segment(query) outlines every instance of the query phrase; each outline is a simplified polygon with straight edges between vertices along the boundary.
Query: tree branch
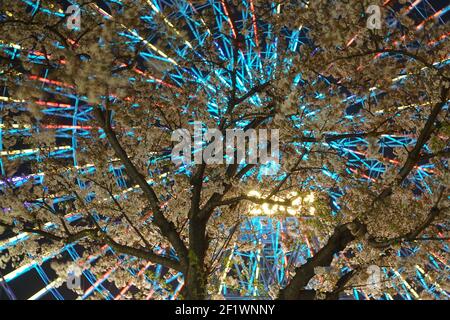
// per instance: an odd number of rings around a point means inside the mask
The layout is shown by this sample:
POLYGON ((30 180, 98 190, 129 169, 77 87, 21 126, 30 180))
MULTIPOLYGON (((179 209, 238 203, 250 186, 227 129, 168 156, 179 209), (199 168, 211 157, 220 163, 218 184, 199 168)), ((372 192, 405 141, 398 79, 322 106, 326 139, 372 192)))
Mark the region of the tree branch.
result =
MULTIPOLYGON (((120 253, 144 259, 155 263, 160 264, 172 269, 183 272, 184 269, 179 262, 171 258, 158 255, 151 251, 143 248, 136 248, 120 244, 105 234, 99 234, 98 229, 85 229, 65 238, 39 229, 25 227, 20 230, 22 231, 36 234, 53 241, 62 242, 68 244, 75 242, 84 238, 88 238, 108 245, 115 250, 120 253)), ((11 230, 14 227, 0 221, 0 225, 11 230)))

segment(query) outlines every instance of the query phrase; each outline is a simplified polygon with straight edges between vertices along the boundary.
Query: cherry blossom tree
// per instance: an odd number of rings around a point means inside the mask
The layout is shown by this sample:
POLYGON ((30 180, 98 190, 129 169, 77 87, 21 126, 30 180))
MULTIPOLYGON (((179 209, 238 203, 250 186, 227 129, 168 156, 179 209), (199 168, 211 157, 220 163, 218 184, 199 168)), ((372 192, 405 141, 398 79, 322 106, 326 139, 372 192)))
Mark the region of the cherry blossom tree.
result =
MULTIPOLYGON (((321 245, 306 262, 291 266, 285 284, 272 283, 271 297, 282 299, 337 299, 343 293, 367 284, 368 266, 404 268, 403 278, 415 272, 415 266, 425 264, 429 251, 442 251, 442 241, 448 240, 448 132, 449 75, 447 26, 432 18, 420 23, 405 13, 410 1, 357 0, 353 1, 250 1, 254 18, 243 19, 244 3, 240 1, 209 1, 210 7, 195 1, 185 3, 199 33, 204 34, 201 44, 187 26, 189 20, 172 20, 181 3, 155 11, 153 1, 125 0, 102 7, 99 1, 77 1, 81 9, 81 29, 67 28, 68 14, 50 15, 45 10, 65 12, 66 7, 53 1, 42 0, 34 10, 20 1, 2 2, 0 23, 2 48, 13 48, 14 56, 2 50, 0 74, 7 92, 2 110, 4 150, 11 151, 27 147, 39 149, 39 162, 21 158, 8 162, 3 179, 0 222, 1 230, 13 235, 24 231, 33 235, 22 246, 10 247, 8 257, 17 265, 73 242, 83 245, 86 256, 106 244, 119 254, 137 258, 132 265, 147 261, 183 274, 184 286, 180 297, 188 299, 219 299, 218 288, 227 255, 234 245, 241 250, 256 251, 258 246, 240 239, 239 227, 257 206, 265 205, 281 221, 292 212, 302 226, 299 232, 317 238, 321 245), (278 129, 280 133, 280 165, 275 175, 260 175, 265 165, 245 163, 176 165, 171 161, 172 133, 179 128, 192 131, 194 120, 225 134, 227 129, 278 129), (77 166, 52 154, 65 140, 54 136, 54 119, 42 112, 44 100, 70 104, 68 95, 78 95, 87 113, 90 134, 77 137, 77 166), (344 141, 362 141, 354 151, 369 161, 377 161, 384 169, 377 177, 370 175, 364 166, 355 166, 341 148, 344 141), (31 179, 17 187, 10 178, 22 174, 24 166, 44 176, 42 185, 31 179), (386 136, 405 136, 409 142, 388 154, 380 146, 386 136), (381 11, 381 29, 368 28, 368 6, 376 5, 381 11), (300 210, 295 201, 314 192, 313 211, 300 210), (242 61, 253 56, 256 50, 260 63, 245 70, 242 61), (30 129, 13 133, 5 129, 26 124, 30 129), (330 191, 339 191, 338 207, 330 199, 330 191), (65 217, 75 212, 83 217, 71 223, 65 217), (220 6, 227 16, 218 18, 213 6, 220 6), (415 247, 408 255, 398 256, 397 251, 415 247), (27 58, 28 53, 41 56, 39 63, 27 58), (428 173, 422 181, 415 178, 424 170, 428 173), (43 90, 42 81, 46 83, 52 90, 43 90), (158 57, 144 60, 143 55, 158 57), (226 44, 232 50, 224 54, 226 44), (124 182, 117 184, 118 174, 124 182)), ((119 288, 127 284, 131 276, 119 268, 110 278, 119 288)), ((430 269, 427 274, 446 291, 448 275, 430 269)), ((108 256, 92 268, 101 273, 117 262, 108 256)), ((294 251, 298 240, 295 233, 283 241, 287 251, 294 251)), ((67 273, 68 263, 61 261, 53 266, 61 276, 67 273)), ((140 290, 134 297, 140 299, 147 289, 145 281, 133 282, 140 290)), ((385 286, 384 292, 395 292, 393 287, 385 286)), ((225 280, 234 282, 232 273, 225 280)), ((426 290, 419 293, 428 299, 426 290)))

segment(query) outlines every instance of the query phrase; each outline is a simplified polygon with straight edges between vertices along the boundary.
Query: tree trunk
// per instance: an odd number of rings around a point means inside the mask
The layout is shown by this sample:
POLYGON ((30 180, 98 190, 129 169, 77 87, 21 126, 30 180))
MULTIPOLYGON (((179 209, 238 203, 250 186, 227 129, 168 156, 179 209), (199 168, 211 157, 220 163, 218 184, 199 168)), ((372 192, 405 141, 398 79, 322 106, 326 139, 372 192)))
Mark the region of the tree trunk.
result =
POLYGON ((208 241, 205 236, 206 223, 200 219, 192 218, 189 224, 189 241, 188 264, 185 276, 185 282, 184 289, 182 293, 185 299, 192 300, 203 300, 207 298, 207 294, 206 283, 207 285, 206 270, 204 261, 205 259, 205 254, 208 247, 208 241))
MULTIPOLYGON (((199 261, 195 262, 191 260, 189 267, 185 275, 185 282, 184 289, 182 293, 184 299, 189 300, 204 300, 207 298, 206 281, 205 271, 204 264, 199 261)), ((191 251, 190 254, 191 257, 191 251)))

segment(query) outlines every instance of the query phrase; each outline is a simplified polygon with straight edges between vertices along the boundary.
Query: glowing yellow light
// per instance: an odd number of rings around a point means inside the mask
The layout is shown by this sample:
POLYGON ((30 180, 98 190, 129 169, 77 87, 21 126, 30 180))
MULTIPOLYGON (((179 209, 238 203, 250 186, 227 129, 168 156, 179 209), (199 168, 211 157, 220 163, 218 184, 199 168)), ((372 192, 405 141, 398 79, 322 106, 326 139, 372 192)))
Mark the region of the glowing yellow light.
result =
MULTIPOLYGON (((310 215, 314 215, 316 211, 315 207, 310 206, 306 207, 303 211, 305 201, 309 203, 313 203, 315 199, 313 192, 302 198, 297 192, 293 191, 286 197, 273 196, 269 199, 274 202, 264 202, 264 201, 260 204, 253 204, 249 211, 249 214, 254 216, 261 215, 267 215, 284 214, 286 213, 293 216, 301 213, 306 210, 310 215), (277 202, 288 202, 291 201, 289 205, 282 205, 275 202, 277 202)), ((260 192, 256 190, 252 190, 246 195, 263 200, 264 198, 260 192)))
POLYGON ((304 201, 309 203, 313 203, 315 199, 314 196, 314 195, 315 194, 311 193, 305 197, 304 200, 304 201))
POLYGON ((296 210, 295 210, 292 208, 288 207, 287 210, 288 214, 293 215, 297 214, 296 213, 296 210))
POLYGON ((0 96, 0 101, 10 102, 14 102, 21 103, 25 102, 25 100, 21 100, 9 98, 10 97, 0 96))
POLYGON ((301 206, 302 202, 302 198, 300 197, 297 198, 292 201, 292 205, 295 206, 301 206))
POLYGON ((278 211, 278 207, 280 206, 276 205, 273 205, 275 206, 272 206, 270 213, 271 214, 276 214, 278 211))
POLYGON ((253 208, 250 212, 251 215, 261 215, 262 212, 261 209, 257 208, 253 208))
MULTIPOLYGON (((19 129, 22 128, 27 129, 31 128, 31 125, 25 125, 13 124, 9 127, 15 129, 19 129)), ((0 124, 0 128, 3 129, 3 128, 7 128, 8 127, 4 125, 6 124, 0 124)), ((0 99, 1 101, 1 96, 0 99)))

